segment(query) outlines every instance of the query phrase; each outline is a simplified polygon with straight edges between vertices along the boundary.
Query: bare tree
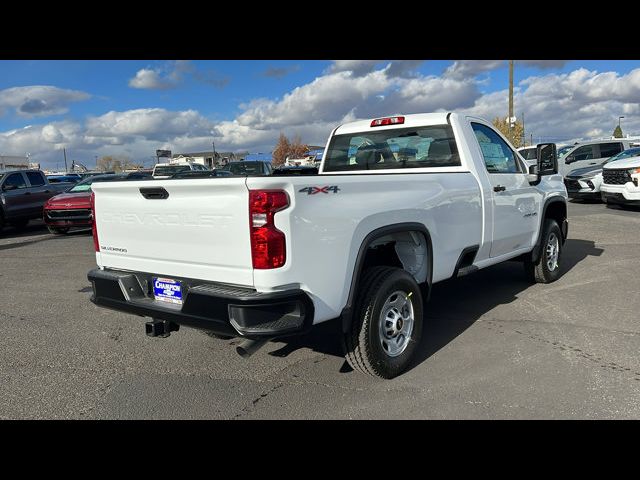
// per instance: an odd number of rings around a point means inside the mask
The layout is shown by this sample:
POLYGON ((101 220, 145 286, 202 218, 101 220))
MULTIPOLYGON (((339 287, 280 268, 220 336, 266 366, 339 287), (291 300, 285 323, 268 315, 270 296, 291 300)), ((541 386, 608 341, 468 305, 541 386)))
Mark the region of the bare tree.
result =
POLYGON ((290 145, 288 156, 294 158, 301 158, 307 153, 309 149, 308 145, 302 143, 300 136, 296 135, 290 145))
POLYGON ((276 167, 284 164, 286 159, 289 154, 290 147, 290 143, 286 136, 281 132, 278 141, 273 151, 272 156, 273 158, 272 163, 274 167, 276 167))
POLYGON ((519 148, 523 142, 524 128, 521 122, 517 120, 510 129, 507 119, 496 117, 492 122, 495 127, 509 140, 514 147, 519 148))

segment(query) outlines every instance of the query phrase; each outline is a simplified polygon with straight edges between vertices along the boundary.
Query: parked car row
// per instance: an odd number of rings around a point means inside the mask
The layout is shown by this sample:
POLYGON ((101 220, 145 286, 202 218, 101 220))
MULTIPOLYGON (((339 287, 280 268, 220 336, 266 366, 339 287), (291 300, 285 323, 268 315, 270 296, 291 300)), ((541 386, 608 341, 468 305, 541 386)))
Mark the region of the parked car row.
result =
POLYGON ((66 234, 73 228, 84 228, 92 226, 92 217, 90 207, 91 185, 95 182, 133 180, 148 180, 174 178, 202 178, 234 176, 317 174, 317 167, 282 167, 274 170, 268 161, 239 161, 230 163, 219 169, 210 170, 199 164, 157 164, 153 170, 124 173, 106 172, 102 174, 94 172, 45 175, 41 170, 29 170, 9 171, 0 173, 0 189, 2 193, 2 205, 0 209, 0 230, 5 223, 18 227, 25 227, 31 219, 43 218, 50 232, 56 234, 66 234))
POLYGON ((573 199, 602 201, 606 203, 629 204, 640 204, 640 190, 638 186, 638 174, 640 170, 640 148, 627 139, 584 142, 580 144, 558 148, 558 159, 560 170, 564 176, 564 181, 569 197, 573 199))

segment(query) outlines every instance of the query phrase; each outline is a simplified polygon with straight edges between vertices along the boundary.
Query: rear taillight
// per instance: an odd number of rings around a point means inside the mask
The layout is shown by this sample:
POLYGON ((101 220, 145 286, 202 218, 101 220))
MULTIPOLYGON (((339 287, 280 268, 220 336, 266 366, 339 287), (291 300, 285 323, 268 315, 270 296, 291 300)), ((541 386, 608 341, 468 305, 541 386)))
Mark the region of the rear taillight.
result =
POLYGON ((258 269, 271 269, 283 266, 286 260, 286 243, 285 234, 276 228, 274 222, 274 214, 279 211, 289 206, 289 199, 287 193, 282 190, 249 190, 249 214, 252 258, 253 268, 258 269))
POLYGON ((95 206, 95 193, 92 191, 90 199, 90 204, 92 219, 92 233, 94 245, 95 252, 100 252, 99 243, 97 229, 96 221, 95 206))

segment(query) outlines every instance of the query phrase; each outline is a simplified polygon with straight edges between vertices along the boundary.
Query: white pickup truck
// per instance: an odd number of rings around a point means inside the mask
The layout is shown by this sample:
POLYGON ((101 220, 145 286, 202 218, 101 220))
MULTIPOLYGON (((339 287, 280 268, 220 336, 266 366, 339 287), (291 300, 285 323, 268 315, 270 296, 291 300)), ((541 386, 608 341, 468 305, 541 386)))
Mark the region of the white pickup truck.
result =
POLYGON ((340 318, 346 358, 355 370, 390 379, 407 368, 421 339, 424 305, 435 283, 514 258, 522 261, 531 281, 552 282, 559 277, 562 248, 567 236, 567 192, 558 171, 554 144, 538 144, 538 164, 529 168, 506 139, 485 120, 454 113, 434 113, 389 117, 344 124, 332 130, 318 175, 254 176, 157 180, 153 182, 104 182, 94 186, 94 242, 98 267, 87 274, 93 286, 92 300, 96 305, 151 318, 145 329, 150 336, 167 336, 181 325, 207 330, 217 335, 246 337, 238 352, 248 356, 268 339, 305 332, 315 324, 340 318))

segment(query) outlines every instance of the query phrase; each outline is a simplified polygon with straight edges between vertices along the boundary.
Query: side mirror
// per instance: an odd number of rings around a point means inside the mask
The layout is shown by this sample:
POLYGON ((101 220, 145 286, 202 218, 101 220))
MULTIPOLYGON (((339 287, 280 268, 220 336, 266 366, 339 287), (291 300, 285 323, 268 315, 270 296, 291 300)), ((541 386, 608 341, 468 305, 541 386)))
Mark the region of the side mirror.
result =
POLYGON ((558 172, 558 167, 556 145, 552 143, 537 144, 537 162, 538 172, 539 176, 557 174, 558 172))
POLYGON ((16 185, 12 184, 7 184, 9 185, 4 185, 2 188, 3 191, 9 191, 14 190, 18 187, 16 185))

